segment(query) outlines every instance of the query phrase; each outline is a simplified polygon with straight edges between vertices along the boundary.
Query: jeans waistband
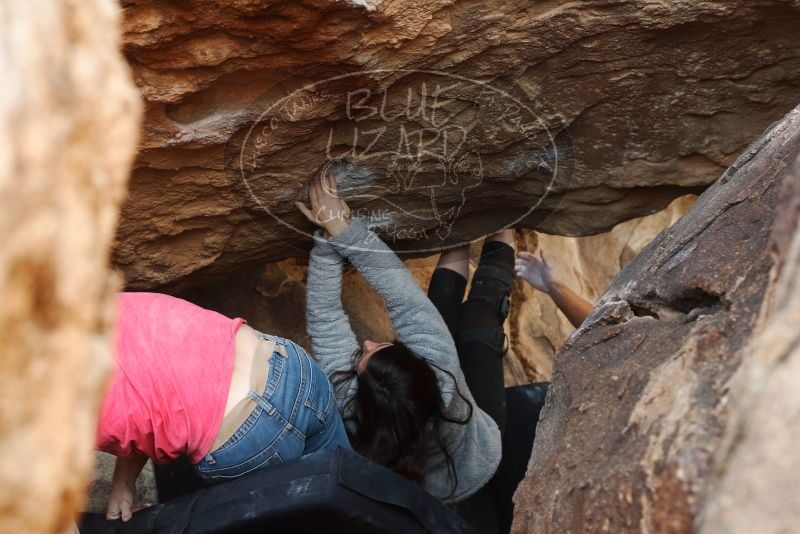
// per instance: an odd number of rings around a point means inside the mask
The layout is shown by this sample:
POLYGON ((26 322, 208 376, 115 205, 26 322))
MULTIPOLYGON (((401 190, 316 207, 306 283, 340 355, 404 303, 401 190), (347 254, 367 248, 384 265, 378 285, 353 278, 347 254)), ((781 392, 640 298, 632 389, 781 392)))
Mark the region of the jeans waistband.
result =
POLYGON ((285 346, 293 343, 291 340, 277 336, 272 335, 263 333, 256 330, 256 335, 263 340, 271 341, 279 345, 285 346))
POLYGON ((228 441, 247 419, 256 407, 258 403, 251 397, 255 395, 260 396, 264 394, 268 378, 269 366, 269 361, 273 354, 278 353, 286 359, 287 355, 285 347, 289 340, 257 332, 259 339, 255 350, 250 373, 250 396, 240 400, 223 419, 218 433, 210 449, 211 453, 228 441))

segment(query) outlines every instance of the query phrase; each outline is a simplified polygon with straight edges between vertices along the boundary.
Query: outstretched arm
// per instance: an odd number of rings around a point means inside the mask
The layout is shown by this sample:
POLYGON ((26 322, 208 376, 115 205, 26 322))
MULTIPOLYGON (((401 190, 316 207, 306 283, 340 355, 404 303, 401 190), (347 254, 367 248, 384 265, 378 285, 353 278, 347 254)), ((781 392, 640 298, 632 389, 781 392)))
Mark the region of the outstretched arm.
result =
POLYGON ((306 314, 307 326, 315 358, 328 376, 337 371, 349 370, 353 364, 351 357, 358 348, 358 344, 342 305, 341 296, 343 259, 328 242, 328 238, 339 234, 346 229, 350 211, 345 202, 338 198, 335 181, 330 174, 313 179, 309 185, 310 208, 299 202, 295 205, 309 220, 325 230, 315 232, 315 244, 310 255, 306 299, 306 314))
POLYGON ((319 239, 311 252, 308 273, 306 298, 307 302, 306 314, 307 326, 315 358, 328 376, 337 371, 349 370, 353 363, 351 357, 358 348, 358 344, 342 305, 341 296, 343 259, 325 240, 319 239))
MULTIPOLYGON (((403 264, 390 248, 369 229, 363 220, 349 220, 349 210, 343 200, 338 197, 335 178, 331 172, 312 180, 309 189, 311 208, 298 203, 298 207, 309 220, 325 229, 328 239, 318 238, 322 245, 329 246, 343 258, 347 258, 361 273, 372 287, 383 297, 399 341, 405 344, 413 352, 439 367, 452 373, 461 385, 464 381, 453 340, 441 316, 403 264)), ((322 280, 322 275, 313 277, 310 268, 308 291, 310 321, 316 321, 315 313, 319 296, 316 292, 321 288, 324 292, 326 281, 322 280)), ((328 311, 327 307, 341 305, 339 289, 335 300, 327 296, 321 313, 328 311)), ((344 335, 344 326, 334 327, 326 339, 334 339, 338 333, 344 335)), ((452 398, 452 391, 443 391, 443 400, 447 406, 452 398)), ((334 285, 340 288, 340 281, 334 285)), ((347 331, 352 335, 348 325, 347 331)))
POLYGON ((561 311, 576 328, 580 326, 590 314, 593 308, 592 304, 585 300, 564 284, 556 281, 548 293, 561 311))
POLYGON ((545 259, 542 252, 538 258, 533 253, 523 251, 518 254, 515 267, 518 275, 527 281, 535 288, 549 295, 557 306, 567 318, 574 327, 579 327, 592 311, 593 305, 581 297, 564 284, 556 279, 551 268, 545 259))
POLYGON ((440 314, 403 263, 387 245, 360 220, 354 218, 345 231, 329 240, 332 245, 353 264, 386 303, 393 326, 399 340, 416 354, 456 375, 462 375, 454 342, 440 314))
POLYGON ((113 475, 111 489, 107 506, 106 516, 108 520, 120 519, 124 522, 128 521, 132 516, 135 495, 136 481, 148 459, 145 455, 138 454, 126 457, 117 457, 113 475))

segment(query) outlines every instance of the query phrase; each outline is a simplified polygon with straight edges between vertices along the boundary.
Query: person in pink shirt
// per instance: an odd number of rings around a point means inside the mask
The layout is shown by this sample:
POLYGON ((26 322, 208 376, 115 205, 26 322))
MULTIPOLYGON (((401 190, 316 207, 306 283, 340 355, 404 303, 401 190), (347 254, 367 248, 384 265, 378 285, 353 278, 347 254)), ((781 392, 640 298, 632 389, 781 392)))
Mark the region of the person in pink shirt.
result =
POLYGON ((152 293, 120 293, 114 333, 115 370, 104 396, 97 429, 97 448, 117 456, 106 516, 110 519, 131 519, 136 479, 148 458, 161 464, 186 455, 203 478, 212 482, 230 479, 319 450, 339 446, 351 448, 336 405, 333 390, 325 374, 303 348, 292 341, 253 330, 242 318, 231 319, 172 296, 152 293))

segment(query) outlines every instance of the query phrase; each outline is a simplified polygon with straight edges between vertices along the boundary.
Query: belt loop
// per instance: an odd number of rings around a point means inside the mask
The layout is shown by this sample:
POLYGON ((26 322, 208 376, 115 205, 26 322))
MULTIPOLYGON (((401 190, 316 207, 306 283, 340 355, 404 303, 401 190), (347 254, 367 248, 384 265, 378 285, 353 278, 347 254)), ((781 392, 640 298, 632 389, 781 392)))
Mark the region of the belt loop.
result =
POLYGON ((289 341, 281 337, 272 335, 257 331, 260 338, 266 340, 271 341, 278 345, 285 346, 289 341))
POLYGON ((215 461, 211 453, 208 453, 204 458, 209 465, 215 465, 216 462, 215 461))
POLYGON ((269 372, 265 382, 265 386, 263 394, 265 398, 271 398, 277 389, 284 371, 283 367, 288 365, 288 357, 286 349, 284 345, 276 344, 270 357, 270 361, 269 372))

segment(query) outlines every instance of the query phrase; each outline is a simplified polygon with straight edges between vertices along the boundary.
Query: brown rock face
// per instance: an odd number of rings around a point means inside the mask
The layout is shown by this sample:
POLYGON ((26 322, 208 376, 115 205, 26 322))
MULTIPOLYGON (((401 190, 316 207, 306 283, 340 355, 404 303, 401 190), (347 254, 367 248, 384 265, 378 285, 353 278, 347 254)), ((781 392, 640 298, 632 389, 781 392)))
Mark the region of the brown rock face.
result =
POLYGON ((109 364, 107 330, 111 312, 110 301, 117 284, 108 267, 110 245, 136 144, 140 105, 127 68, 119 52, 119 12, 115 3, 105 0, 25 0, 0 4, 0 200, 0 296, 0 511, 0 533, 65 532, 82 502, 93 457, 96 411, 109 364))
MULTIPOLYGON (((769 237, 786 174, 800 151, 800 107, 771 128, 741 156, 719 181, 701 196, 688 214, 663 233, 617 276, 585 324, 569 340, 556 359, 552 386, 540 421, 528 474, 515 495, 515 532, 692 532, 709 498, 714 478, 713 452, 720 447, 730 413, 732 379, 752 353, 752 340, 773 270, 769 237)), ((772 390, 761 402, 772 399, 770 424, 776 429, 796 407, 793 393, 785 412, 772 390)), ((784 338, 783 355, 788 374, 791 365, 790 348, 797 337, 784 338)), ((748 447, 761 448, 770 438, 750 435, 755 444, 743 444, 737 461, 748 447)), ((748 462, 741 462, 727 482, 731 484, 747 470, 748 462)), ((789 388, 774 373, 769 387, 789 388)), ((789 253, 790 267, 797 260, 789 253)), ((782 440, 775 447, 786 450, 782 440)))
POLYGON ((591 235, 666 206, 672 198, 709 185, 743 147, 800 100, 799 9, 789 2, 776 0, 534 2, 518 0, 495 2, 398 0, 266 2, 208 0, 187 4, 156 0, 124 0, 125 51, 147 104, 143 141, 119 229, 114 258, 131 288, 186 287, 225 277, 244 264, 302 254, 309 229, 293 208, 306 180, 333 159, 346 161, 343 188, 355 209, 372 218, 397 248, 423 255, 515 222, 538 230, 565 235, 591 235))
MULTIPOLYGON (((560 280, 592 303, 603 294, 615 276, 661 231, 670 226, 688 211, 696 197, 688 195, 677 199, 665 209, 655 214, 621 223, 608 232, 587 237, 569 237, 540 234, 525 230, 517 233, 517 249, 533 251, 542 250, 560 280)), ((515 285, 509 320, 509 330, 512 353, 508 366, 516 370, 509 385, 551 380, 554 355, 575 328, 558 309, 550 297, 520 281, 515 285)))
POLYGON ((731 386, 733 414, 726 429, 725 443, 716 459, 719 477, 715 484, 715 490, 703 518, 701 532, 712 534, 732 534, 748 532, 775 534, 794 532, 800 522, 800 495, 797 490, 797 478, 800 473, 800 457, 797 453, 797 445, 800 441, 797 422, 800 418, 800 275, 800 159, 797 159, 791 181, 787 184, 773 233, 773 254, 777 261, 773 271, 778 281, 770 285, 763 323, 749 345, 750 356, 731 386))

